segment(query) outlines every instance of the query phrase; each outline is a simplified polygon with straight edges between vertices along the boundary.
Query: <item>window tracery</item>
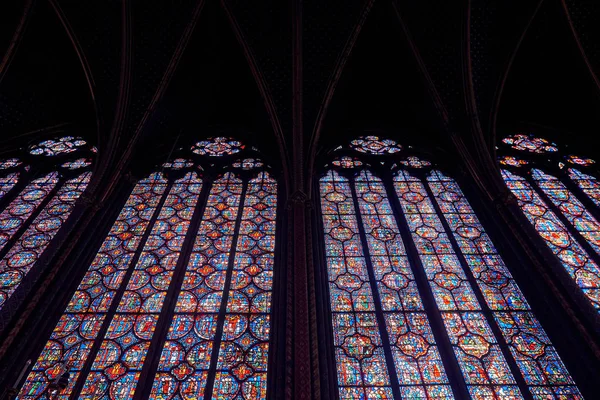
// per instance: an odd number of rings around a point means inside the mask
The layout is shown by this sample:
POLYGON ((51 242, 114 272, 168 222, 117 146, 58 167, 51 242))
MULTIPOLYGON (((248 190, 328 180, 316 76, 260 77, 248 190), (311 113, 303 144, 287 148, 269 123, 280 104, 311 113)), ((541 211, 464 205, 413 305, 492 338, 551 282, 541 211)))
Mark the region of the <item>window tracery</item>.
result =
MULTIPOLYGON (((371 138, 367 141, 353 140, 345 156, 350 162, 331 163, 319 181, 330 309, 339 398, 462 398, 466 396, 476 399, 533 397, 537 399, 582 398, 567 370, 457 183, 427 160, 412 154, 390 139, 371 138), (360 152, 381 158, 374 168, 360 161, 360 152), (459 371, 459 375, 447 373, 450 369, 459 371), (392 152, 382 150, 387 147, 399 150, 392 152)), ((531 143, 521 140, 517 145, 533 147, 531 143)), ((534 145, 549 146, 554 144, 534 141, 534 145)))
POLYGON ((541 143, 535 152, 548 157, 543 160, 534 160, 516 165, 503 163, 504 157, 500 162, 504 167, 501 172, 507 186, 516 197, 519 205, 524 214, 569 275, 579 287, 596 310, 600 310, 600 224, 594 214, 593 208, 600 204, 600 188, 596 179, 593 175, 580 171, 584 169, 590 172, 596 162, 592 159, 571 154, 562 155, 556 143, 551 144, 552 149, 547 149, 548 140, 530 135, 526 136, 530 142, 541 143))
MULTIPOLYGON (((26 165, 17 157, 0 161, 0 199, 5 199, 0 212, 0 311, 15 293, 52 241, 73 210, 77 200, 86 189, 91 177, 90 167, 92 163, 92 158, 75 159, 90 151, 84 139, 69 136, 65 136, 40 142, 29 147, 28 152, 33 156, 32 165, 26 165), (35 159, 41 156, 45 159, 35 159)), ((35 280, 38 276, 32 276, 30 280, 35 280)))
POLYGON ((227 157, 241 152, 245 146, 233 139, 216 138, 200 142, 160 166, 162 172, 155 172, 138 182, 51 335, 19 393, 18 399, 46 399, 49 382, 61 373, 66 362, 70 362, 71 382, 58 398, 94 398, 121 399, 136 396, 166 399, 177 398, 264 399, 267 395, 268 356, 271 333, 271 294, 273 281, 277 200, 277 183, 263 162, 252 152, 232 171, 208 165, 206 170, 201 167, 204 159, 195 155, 227 157))

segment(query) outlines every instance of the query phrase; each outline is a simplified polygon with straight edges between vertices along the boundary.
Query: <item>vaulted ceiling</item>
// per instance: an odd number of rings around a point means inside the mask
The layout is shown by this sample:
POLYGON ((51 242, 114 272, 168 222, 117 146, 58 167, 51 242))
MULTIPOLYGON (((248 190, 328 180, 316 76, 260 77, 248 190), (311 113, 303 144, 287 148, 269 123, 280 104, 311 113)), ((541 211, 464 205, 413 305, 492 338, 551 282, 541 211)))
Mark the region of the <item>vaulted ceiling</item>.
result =
POLYGON ((600 141, 595 133, 599 124, 600 31, 594 28, 600 17, 600 3, 591 1, 555 0, 460 1, 306 0, 301 1, 177 0, 167 2, 28 0, 0 5, 0 145, 5 153, 36 138, 64 131, 76 132, 100 147, 97 187, 101 187, 132 162, 154 162, 166 156, 174 146, 183 146, 195 139, 224 130, 234 132, 263 151, 297 189, 303 189, 319 155, 336 146, 353 131, 380 128, 404 142, 472 156, 472 168, 489 163, 498 136, 520 129, 535 129, 598 157, 587 143, 600 141))

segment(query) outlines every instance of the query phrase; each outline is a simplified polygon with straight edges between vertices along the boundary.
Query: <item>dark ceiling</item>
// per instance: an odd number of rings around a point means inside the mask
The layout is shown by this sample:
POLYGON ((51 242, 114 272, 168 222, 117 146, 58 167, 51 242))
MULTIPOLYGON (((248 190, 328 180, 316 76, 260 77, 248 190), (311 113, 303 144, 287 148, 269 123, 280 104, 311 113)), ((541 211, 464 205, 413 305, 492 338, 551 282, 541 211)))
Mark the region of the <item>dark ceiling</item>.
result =
POLYGON ((600 17, 599 2, 563 0, 485 2, 479 1, 447 2, 432 1, 307 0, 301 1, 183 0, 152 2, 121 0, 78 2, 62 0, 28 0, 3 3, 0 21, 0 123, 2 152, 8 151, 38 138, 64 131, 78 133, 99 146, 101 179, 108 180, 131 162, 153 163, 164 158, 175 144, 182 146, 220 131, 230 131, 261 150, 291 179, 300 167, 310 173, 315 159, 361 129, 382 129, 403 142, 453 153, 458 148, 475 155, 474 159, 484 160, 493 149, 497 137, 516 130, 538 131, 598 158, 597 143, 599 92, 595 75, 600 69, 600 31, 594 28, 600 17))

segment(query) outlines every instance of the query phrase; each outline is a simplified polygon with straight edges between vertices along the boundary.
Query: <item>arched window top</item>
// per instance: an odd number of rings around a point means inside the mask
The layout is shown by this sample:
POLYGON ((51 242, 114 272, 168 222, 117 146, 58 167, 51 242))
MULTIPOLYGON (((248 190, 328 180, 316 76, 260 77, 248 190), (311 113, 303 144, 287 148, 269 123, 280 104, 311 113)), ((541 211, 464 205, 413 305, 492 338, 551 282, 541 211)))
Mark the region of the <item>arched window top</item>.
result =
POLYGON ((376 143, 373 151, 341 147, 332 152, 319 181, 325 260, 327 271, 332 351, 335 359, 337 375, 336 384, 340 398, 473 398, 523 398, 526 392, 534 398, 559 399, 562 395, 581 400, 579 392, 557 353, 456 181, 411 147, 403 148, 398 144, 395 153, 386 152, 384 143, 372 140, 361 145, 376 143), (371 155, 387 155, 372 159, 371 155))
POLYGON ((87 142, 80 137, 68 136, 63 136, 63 137, 52 139, 42 141, 29 147, 29 153, 33 155, 53 156, 71 153, 83 148, 87 145, 87 142))
POLYGON ((231 155, 238 153, 246 147, 239 141, 230 137, 217 136, 215 137, 200 141, 192 146, 192 150, 195 154, 216 157, 231 155))
POLYGON ((154 162, 154 172, 137 181, 126 203, 56 325, 20 392, 18 399, 39 399, 50 382, 61 374, 68 362, 71 375, 71 383, 60 396, 75 398, 232 398, 266 399, 267 380, 272 323, 271 300, 275 260, 275 245, 278 186, 256 149, 248 149, 239 141, 233 139, 221 140, 217 138, 198 142, 194 147, 175 149, 167 161, 154 162))
POLYGON ((505 137, 502 142, 508 145, 513 149, 527 152, 540 154, 557 152, 558 148, 556 144, 551 142, 546 139, 530 134, 528 135, 520 133, 505 137))
POLYGON ((515 196, 523 213, 573 281, 581 290, 599 314, 600 312, 600 221, 600 183, 597 179, 596 163, 593 159, 570 153, 563 153, 556 144, 542 138, 522 135, 514 135, 503 139, 504 144, 517 144, 516 136, 527 142, 518 148, 502 146, 499 150, 499 160, 502 176, 507 186, 515 196), (522 154, 512 155, 515 149, 522 154))
POLYGON ((383 138, 373 135, 369 135, 367 136, 361 136, 350 142, 350 148, 363 153, 374 155, 378 155, 393 154, 401 151, 402 148, 395 140, 383 138))

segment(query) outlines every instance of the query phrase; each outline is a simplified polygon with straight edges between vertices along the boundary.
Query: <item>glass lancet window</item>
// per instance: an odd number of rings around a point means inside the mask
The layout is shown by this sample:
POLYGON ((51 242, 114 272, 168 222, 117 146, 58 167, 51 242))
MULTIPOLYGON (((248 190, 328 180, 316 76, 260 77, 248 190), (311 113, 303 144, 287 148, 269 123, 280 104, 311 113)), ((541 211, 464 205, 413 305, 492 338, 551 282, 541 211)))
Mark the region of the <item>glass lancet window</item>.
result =
MULTIPOLYGON (((271 296, 273 282, 277 201, 277 183, 263 162, 253 155, 253 164, 227 172, 227 167, 207 167, 214 178, 207 179, 202 168, 203 157, 193 155, 195 147, 161 166, 162 171, 154 173, 138 182, 52 333, 18 395, 19 400, 47 398, 49 383, 67 369, 71 372, 70 384, 57 398, 106 399, 148 398, 161 399, 265 399, 267 395, 267 380, 271 323, 271 296)), ((206 147, 214 149, 221 145, 221 140, 207 140, 206 147)))
MULTIPOLYGON (((84 139, 66 136, 40 142, 29 147, 28 152, 33 156, 31 165, 24 165, 19 158, 12 158, 0 161, 0 311, 10 300, 19 303, 20 299, 11 300, 65 222, 71 214, 78 199, 86 189, 91 177, 90 167, 93 159, 86 159, 84 164, 73 158, 90 151, 84 139)), ((29 277, 32 282, 37 279, 39 272, 29 277)), ((20 298, 27 294, 22 289, 20 298)))
POLYGON ((352 163, 332 163, 319 181, 331 320, 339 398, 344 399, 366 398, 481 399, 527 398, 544 399, 582 398, 569 373, 456 182, 432 166, 431 162, 413 155, 382 153, 378 145, 369 155, 381 155, 381 165, 374 169, 348 156, 352 163))
MULTIPOLYGON (((507 186, 516 197, 519 205, 524 214, 569 275, 580 288, 595 309, 600 311, 600 226, 597 207, 600 203, 600 187, 593 173, 595 160, 571 154, 562 155, 557 145, 553 143, 547 149, 548 140, 531 135, 525 137, 532 142, 540 144, 534 152, 545 157, 526 160, 513 156, 502 156, 499 163, 504 167, 501 172, 507 186), (506 163, 509 157, 519 161, 519 163, 506 163)), ((515 148, 523 153, 532 151, 528 148, 515 148)))

